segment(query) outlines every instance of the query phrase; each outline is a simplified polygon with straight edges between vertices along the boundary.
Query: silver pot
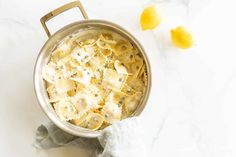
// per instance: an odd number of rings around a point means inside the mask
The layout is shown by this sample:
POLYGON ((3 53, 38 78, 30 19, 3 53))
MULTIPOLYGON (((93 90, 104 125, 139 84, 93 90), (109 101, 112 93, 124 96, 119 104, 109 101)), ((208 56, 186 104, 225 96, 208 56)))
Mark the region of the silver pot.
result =
POLYGON ((34 85, 37 98, 41 107, 51 121, 64 131, 77 136, 89 137, 92 138, 97 137, 101 134, 101 130, 95 131, 90 130, 80 127, 74 125, 68 122, 60 120, 49 101, 49 97, 48 97, 44 81, 41 74, 43 66, 47 64, 49 60, 51 52, 60 41, 67 36, 68 36, 79 30, 85 31, 89 29, 98 28, 107 29, 114 32, 119 34, 127 39, 142 53, 145 63, 147 67, 148 81, 147 89, 141 102, 132 116, 140 115, 144 108, 146 104, 149 95, 151 84, 151 72, 149 62, 147 58, 146 54, 143 48, 136 38, 127 31, 121 27, 115 24, 108 21, 100 20, 88 20, 88 17, 81 4, 78 0, 65 5, 47 14, 41 18, 41 22, 49 38, 42 48, 37 58, 34 71, 34 85), (80 10, 85 20, 78 21, 68 25, 59 30, 55 34, 51 35, 46 25, 46 22, 65 11, 75 7, 78 7, 80 10))

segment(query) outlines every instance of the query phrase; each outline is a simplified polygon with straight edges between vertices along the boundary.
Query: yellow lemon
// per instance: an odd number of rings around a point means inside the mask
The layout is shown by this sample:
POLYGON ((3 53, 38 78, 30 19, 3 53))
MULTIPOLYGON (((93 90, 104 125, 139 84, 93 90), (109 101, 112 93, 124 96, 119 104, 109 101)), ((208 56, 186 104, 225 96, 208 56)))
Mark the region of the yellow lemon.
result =
POLYGON ((150 6, 144 9, 144 10, 141 15, 140 20, 141 26, 143 31, 144 30, 148 30, 156 28, 160 23, 161 21, 160 15, 158 13, 155 6, 153 5, 151 6, 150 6))
POLYGON ((176 47, 185 49, 190 48, 193 44, 193 39, 191 34, 187 31, 186 31, 184 27, 180 26, 177 27, 171 30, 171 39, 173 43, 176 47))

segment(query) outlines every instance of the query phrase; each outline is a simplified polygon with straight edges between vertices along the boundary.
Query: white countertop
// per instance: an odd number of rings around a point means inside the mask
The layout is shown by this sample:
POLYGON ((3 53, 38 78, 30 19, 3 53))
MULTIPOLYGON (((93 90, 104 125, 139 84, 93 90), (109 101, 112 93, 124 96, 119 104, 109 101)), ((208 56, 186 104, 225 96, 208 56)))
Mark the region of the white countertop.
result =
MULTIPOLYGON (((236 153, 236 113, 236 50, 235 45, 236 29, 235 17, 236 13, 234 0, 216 0, 212 1, 204 0, 158 0, 154 1, 140 0, 101 0, 91 1, 81 0, 90 18, 109 20, 122 26, 138 38, 146 50, 151 63, 153 78, 153 84, 148 106, 142 115, 144 119, 150 120, 148 125, 157 136, 153 146, 153 155, 163 157, 234 157, 236 153), (193 33, 196 41, 193 48, 185 51, 181 51, 171 46, 169 42, 169 29, 178 25, 187 26, 193 33), (161 25, 153 31, 142 32, 139 23, 139 16, 143 7, 156 2, 158 8, 162 14, 163 20, 161 25)), ((33 88, 33 68, 37 55, 47 38, 39 20, 43 15, 69 1, 70 0, 50 0, 30 1, 0 0, 0 109, 0 153, 2 157, 45 157, 49 156, 64 157, 74 157, 83 156, 84 151, 76 148, 67 147, 38 151, 31 146, 37 126, 48 121, 37 103, 33 88)), ((71 22, 82 18, 77 9, 66 13, 49 22, 50 30, 56 30, 71 22)))

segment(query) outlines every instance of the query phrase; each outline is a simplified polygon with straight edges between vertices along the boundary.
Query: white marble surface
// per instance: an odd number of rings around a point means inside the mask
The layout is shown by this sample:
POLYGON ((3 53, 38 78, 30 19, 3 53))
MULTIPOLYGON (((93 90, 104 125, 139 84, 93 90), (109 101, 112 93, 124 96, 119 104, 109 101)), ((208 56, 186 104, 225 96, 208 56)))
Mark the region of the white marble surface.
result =
MULTIPOLYGON (((236 95, 236 50, 235 46, 236 26, 235 17, 236 13, 234 0, 160 0, 153 1, 143 0, 102 0, 90 1, 82 0, 90 18, 97 18, 112 21, 124 27, 140 40, 147 52, 151 63, 153 76, 153 84, 148 106, 142 115, 143 119, 148 120, 147 126, 156 136, 153 142, 151 156, 172 157, 232 157, 236 156, 236 95), (184 51, 173 48, 169 41, 169 29, 177 25, 186 25, 193 33, 196 41, 192 49, 184 51), (157 3, 158 8, 162 14, 163 22, 155 31, 142 32, 139 25, 139 16, 143 8, 152 3, 157 3)), ((0 156, 19 157, 27 157, 36 156, 41 157, 54 156, 61 157, 65 156, 69 157, 88 156, 84 150, 73 147, 68 147, 39 151, 35 150, 31 145, 33 140, 36 127, 48 120, 39 107, 34 94, 32 76, 34 63, 39 50, 47 39, 46 35, 41 26, 39 20, 41 16, 55 8, 70 1, 66 0, 45 0, 35 1, 23 0, 19 1, 11 0, 0 0, 0 101, 0 122, 1 126, 0 133, 0 156)), ((50 30, 56 30, 66 24, 81 18, 77 10, 73 10, 49 22, 50 30)))

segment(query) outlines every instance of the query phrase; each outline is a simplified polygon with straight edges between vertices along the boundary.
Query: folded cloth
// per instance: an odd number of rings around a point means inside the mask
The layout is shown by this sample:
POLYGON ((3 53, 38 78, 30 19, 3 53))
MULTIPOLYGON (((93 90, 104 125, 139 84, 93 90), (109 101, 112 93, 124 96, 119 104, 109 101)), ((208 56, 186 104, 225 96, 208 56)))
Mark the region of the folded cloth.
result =
POLYGON ((135 117, 136 118, 129 118, 114 124, 107 128, 103 131, 101 136, 98 138, 100 143, 104 149, 104 150, 100 156, 101 157, 146 157, 147 155, 147 144, 143 128, 139 118, 135 117))
POLYGON ((121 121, 114 124, 108 127, 103 130, 101 135, 98 139, 94 138, 84 138, 75 136, 67 133, 62 130, 56 126, 52 123, 47 123, 49 124, 39 126, 37 130, 34 144, 34 147, 41 149, 45 149, 58 147, 66 145, 75 145, 83 148, 89 150, 96 150, 100 157, 136 157, 138 156, 143 157, 147 157, 147 144, 144 133, 142 125, 138 117, 133 117, 121 121))

